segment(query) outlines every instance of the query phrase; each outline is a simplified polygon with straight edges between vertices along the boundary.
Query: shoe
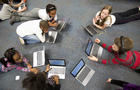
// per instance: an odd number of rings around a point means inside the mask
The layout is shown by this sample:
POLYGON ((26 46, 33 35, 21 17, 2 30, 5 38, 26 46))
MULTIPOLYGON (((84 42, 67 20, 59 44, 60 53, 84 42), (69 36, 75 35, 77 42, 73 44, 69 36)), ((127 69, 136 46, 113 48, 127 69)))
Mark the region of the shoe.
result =
POLYGON ((24 39, 23 39, 19 37, 20 43, 23 45, 25 45, 25 43, 24 39))
POLYGON ((15 22, 19 22, 20 20, 20 16, 12 16, 12 18, 10 19, 10 23, 12 26, 15 22))

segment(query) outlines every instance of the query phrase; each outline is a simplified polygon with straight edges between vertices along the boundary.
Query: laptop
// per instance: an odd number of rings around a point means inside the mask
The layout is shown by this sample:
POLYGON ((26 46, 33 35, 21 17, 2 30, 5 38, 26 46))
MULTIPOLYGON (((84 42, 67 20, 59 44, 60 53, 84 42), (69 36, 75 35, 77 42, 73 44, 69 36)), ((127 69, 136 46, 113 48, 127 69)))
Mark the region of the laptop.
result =
POLYGON ((51 43, 55 43, 58 33, 57 31, 50 31, 49 30, 48 35, 46 39, 46 42, 51 43))
POLYGON ((64 21, 59 21, 59 23, 57 27, 57 29, 60 33, 66 26, 66 21, 62 20, 64 21))
POLYGON ((92 36, 95 34, 98 34, 99 33, 97 29, 95 29, 97 28, 92 25, 90 25, 86 26, 87 27, 82 26, 86 32, 88 32, 89 35, 92 36))
POLYGON ((103 48, 97 44, 95 43, 90 39, 88 41, 87 47, 86 45, 85 53, 89 56, 93 55, 94 56, 98 58, 102 58, 101 57, 103 50, 103 48))
POLYGON ((59 79, 65 79, 65 78, 66 64, 64 59, 49 59, 49 64, 51 69, 50 70, 48 73, 48 78, 52 77, 50 76, 58 75, 59 77, 59 79))
POLYGON ((94 75, 95 71, 88 67, 85 63, 83 59, 81 59, 78 63, 73 69, 71 72, 71 75, 79 81, 82 85, 86 86, 92 77, 94 75))
POLYGON ((43 50, 38 51, 34 52, 33 53, 33 67, 37 67, 40 66, 45 65, 45 47, 43 45, 43 50))

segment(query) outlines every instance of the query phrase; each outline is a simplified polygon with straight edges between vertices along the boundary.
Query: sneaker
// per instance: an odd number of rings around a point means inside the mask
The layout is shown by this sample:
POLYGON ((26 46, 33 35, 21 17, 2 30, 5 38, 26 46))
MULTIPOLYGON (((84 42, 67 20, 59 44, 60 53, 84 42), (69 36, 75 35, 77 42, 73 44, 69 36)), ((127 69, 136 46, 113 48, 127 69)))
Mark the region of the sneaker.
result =
POLYGON ((25 45, 25 43, 24 39, 23 39, 19 37, 20 43, 23 45, 25 45))

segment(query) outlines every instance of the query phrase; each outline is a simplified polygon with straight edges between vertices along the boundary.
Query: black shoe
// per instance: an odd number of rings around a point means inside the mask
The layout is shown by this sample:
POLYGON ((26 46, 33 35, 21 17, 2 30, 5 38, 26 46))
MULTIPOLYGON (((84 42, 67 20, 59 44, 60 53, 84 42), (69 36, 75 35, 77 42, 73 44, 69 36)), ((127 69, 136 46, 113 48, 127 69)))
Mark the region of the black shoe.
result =
POLYGON ((10 23, 12 26, 15 22, 19 22, 20 21, 20 17, 18 16, 12 16, 12 18, 10 19, 10 23))

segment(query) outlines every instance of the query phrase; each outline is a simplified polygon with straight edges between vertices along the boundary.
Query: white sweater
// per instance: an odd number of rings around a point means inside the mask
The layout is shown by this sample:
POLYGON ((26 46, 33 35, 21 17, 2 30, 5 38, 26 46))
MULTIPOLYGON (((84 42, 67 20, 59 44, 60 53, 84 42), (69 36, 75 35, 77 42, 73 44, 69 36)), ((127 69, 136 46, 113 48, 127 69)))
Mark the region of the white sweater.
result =
POLYGON ((18 26, 16 31, 19 36, 22 37, 26 36, 27 35, 33 35, 33 34, 37 36, 40 40, 41 42, 45 42, 45 34, 42 35, 42 30, 41 30, 39 25, 41 20, 33 20, 25 22, 18 26))

